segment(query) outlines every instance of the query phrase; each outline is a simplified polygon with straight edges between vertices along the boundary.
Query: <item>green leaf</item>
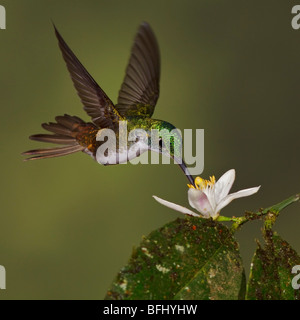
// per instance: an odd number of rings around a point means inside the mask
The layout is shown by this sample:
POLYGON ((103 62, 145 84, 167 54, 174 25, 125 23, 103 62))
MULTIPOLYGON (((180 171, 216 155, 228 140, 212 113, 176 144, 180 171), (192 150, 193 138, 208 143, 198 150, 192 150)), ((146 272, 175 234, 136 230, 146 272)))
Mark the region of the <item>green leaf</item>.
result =
POLYGON ((246 298, 249 300, 296 300, 300 299, 300 290, 295 290, 291 285, 292 278, 296 275, 291 273, 293 266, 300 265, 300 258, 287 242, 283 240, 277 233, 271 230, 267 230, 264 236, 266 244, 263 249, 259 243, 252 261, 249 280, 247 288, 247 294, 246 298))
POLYGON ((244 299, 245 291, 245 275, 237 244, 227 227, 217 222, 192 217, 184 219, 178 219, 153 232, 143 239, 139 247, 135 249, 129 262, 118 274, 107 294, 106 299, 211 299, 244 299))

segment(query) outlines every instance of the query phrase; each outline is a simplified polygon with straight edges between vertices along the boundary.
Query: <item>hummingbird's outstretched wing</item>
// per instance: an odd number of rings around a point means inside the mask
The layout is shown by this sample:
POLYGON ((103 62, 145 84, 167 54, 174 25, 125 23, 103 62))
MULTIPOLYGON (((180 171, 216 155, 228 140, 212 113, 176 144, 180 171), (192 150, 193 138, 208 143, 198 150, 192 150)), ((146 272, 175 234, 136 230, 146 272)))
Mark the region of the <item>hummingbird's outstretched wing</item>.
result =
POLYGON ((159 47, 153 31, 148 23, 144 22, 141 25, 135 38, 131 52, 131 56, 127 67, 125 77, 119 93, 118 102, 116 108, 122 117, 131 116, 151 117, 154 111, 155 106, 159 96, 160 64, 160 58, 159 47))
POLYGON ((115 108, 112 102, 80 62, 59 33, 54 25, 56 36, 58 40, 60 49, 61 49, 63 57, 66 63, 75 87, 80 98, 84 106, 84 109, 98 127, 103 128, 109 128, 113 129, 121 118, 118 112, 115 108))

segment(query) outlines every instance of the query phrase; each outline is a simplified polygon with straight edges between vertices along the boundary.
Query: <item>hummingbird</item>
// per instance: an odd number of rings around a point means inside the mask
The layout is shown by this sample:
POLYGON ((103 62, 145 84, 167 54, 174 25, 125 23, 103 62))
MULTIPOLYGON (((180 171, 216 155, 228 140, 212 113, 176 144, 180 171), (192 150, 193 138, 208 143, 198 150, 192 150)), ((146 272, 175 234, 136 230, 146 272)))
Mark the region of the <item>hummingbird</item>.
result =
POLYGON ((165 154, 164 146, 168 146, 167 151, 169 157, 175 160, 187 177, 190 184, 194 185, 194 179, 190 174, 181 156, 176 151, 181 147, 182 141, 181 136, 176 133, 176 127, 165 121, 152 118, 157 101, 159 97, 160 67, 161 63, 158 42, 152 29, 148 23, 144 22, 139 26, 132 48, 124 79, 119 92, 117 104, 114 104, 82 64, 64 40, 54 25, 54 29, 62 55, 76 90, 81 100, 84 109, 91 118, 91 122, 86 122, 79 117, 66 114, 55 117, 55 122, 43 123, 41 126, 50 133, 30 135, 31 140, 62 145, 58 147, 30 150, 22 154, 29 157, 24 161, 58 157, 63 156, 81 151, 89 155, 102 164, 115 164, 126 162, 144 152, 150 150, 165 154), (139 143, 139 152, 128 154, 128 149, 116 148, 116 162, 108 163, 103 163, 97 159, 97 149, 104 143, 97 138, 103 129, 111 129, 118 136, 120 132, 119 125, 121 121, 126 121, 128 131, 142 129, 150 136, 150 131, 155 129, 162 133, 159 137, 159 144, 154 149, 150 138, 139 143), (170 140, 171 130, 173 135, 170 140))

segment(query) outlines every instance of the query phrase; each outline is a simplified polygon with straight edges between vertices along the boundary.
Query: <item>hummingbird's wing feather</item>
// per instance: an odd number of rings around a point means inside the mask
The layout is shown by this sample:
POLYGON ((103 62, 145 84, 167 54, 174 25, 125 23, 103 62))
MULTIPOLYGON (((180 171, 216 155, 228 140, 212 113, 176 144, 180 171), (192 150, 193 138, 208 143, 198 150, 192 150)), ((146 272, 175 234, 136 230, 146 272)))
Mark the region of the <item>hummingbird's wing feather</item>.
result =
POLYGON ((59 33, 54 25, 56 36, 58 40, 60 49, 61 49, 63 57, 66 63, 75 87, 80 98, 84 106, 84 109, 98 127, 105 128, 109 128, 113 129, 120 119, 121 118, 118 112, 115 108, 112 102, 80 62, 59 33))
POLYGON ((149 24, 144 22, 140 26, 131 51, 131 55, 124 80, 119 93, 118 103, 116 107, 121 116, 142 116, 151 117, 154 111, 155 106, 159 96, 160 64, 160 58, 159 47, 155 36, 149 24))

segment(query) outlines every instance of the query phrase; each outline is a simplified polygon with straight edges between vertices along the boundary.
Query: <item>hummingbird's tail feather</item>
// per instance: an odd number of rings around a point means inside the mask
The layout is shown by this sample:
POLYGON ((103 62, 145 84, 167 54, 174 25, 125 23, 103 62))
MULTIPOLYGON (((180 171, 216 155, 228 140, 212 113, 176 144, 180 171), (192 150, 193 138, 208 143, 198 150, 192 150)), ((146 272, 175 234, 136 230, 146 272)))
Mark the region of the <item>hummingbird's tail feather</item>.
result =
POLYGON ((59 135, 43 134, 38 134, 30 136, 30 139, 33 140, 43 142, 53 143, 57 144, 70 145, 76 145, 77 143, 76 139, 71 137, 59 135))
POLYGON ((85 144, 85 135, 82 133, 95 126, 92 124, 86 123, 81 119, 75 116, 70 116, 66 114, 63 116, 57 116, 55 119, 56 123, 52 122, 48 123, 43 123, 41 127, 54 134, 36 134, 29 137, 31 140, 62 145, 64 146, 60 147, 48 148, 40 149, 30 150, 21 154, 27 156, 31 156, 24 161, 32 160, 49 158, 58 157, 74 153, 79 151, 83 151, 87 148, 89 144, 85 144))
POLYGON ((42 126, 44 129, 48 131, 56 134, 68 136, 70 132, 71 131, 67 128, 63 126, 58 123, 55 123, 51 122, 49 123, 43 123, 42 126))
POLYGON ((80 151, 81 151, 85 148, 79 145, 72 145, 74 146, 69 146, 65 147, 55 148, 41 149, 31 150, 23 153, 23 155, 32 155, 34 156, 23 160, 26 161, 40 159, 44 159, 49 158, 58 157, 74 153, 80 151))

